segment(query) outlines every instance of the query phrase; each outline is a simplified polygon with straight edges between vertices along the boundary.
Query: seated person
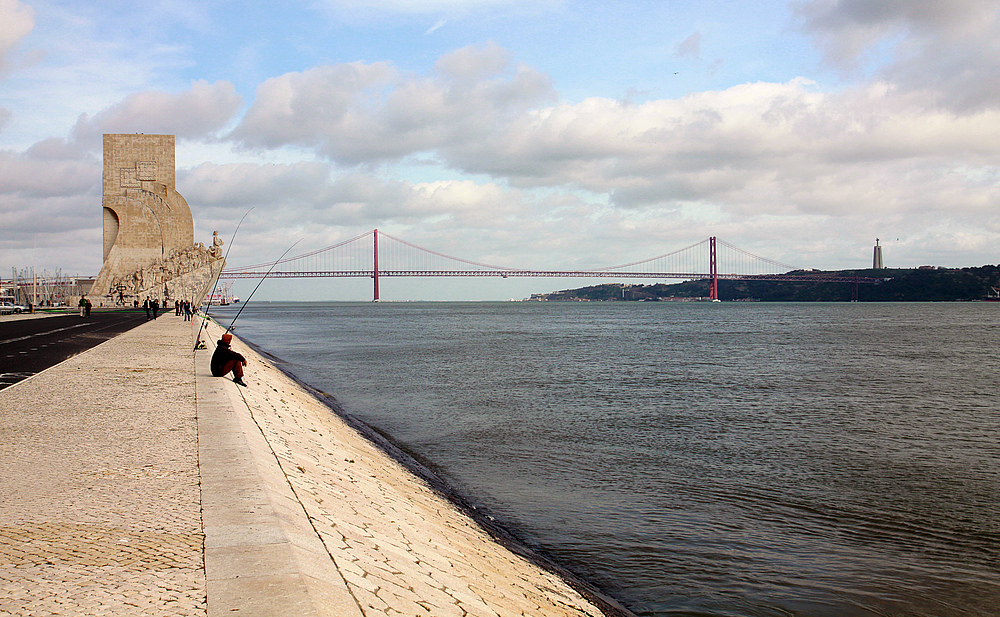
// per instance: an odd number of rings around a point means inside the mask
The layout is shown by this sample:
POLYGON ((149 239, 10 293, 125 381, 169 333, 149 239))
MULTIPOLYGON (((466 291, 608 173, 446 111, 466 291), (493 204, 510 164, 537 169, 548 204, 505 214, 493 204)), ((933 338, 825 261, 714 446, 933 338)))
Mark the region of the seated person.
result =
POLYGON ((227 375, 231 371, 234 376, 233 381, 238 385, 246 387, 242 379, 244 373, 243 368, 246 364, 245 358, 240 354, 232 350, 230 346, 232 339, 232 334, 228 331, 223 334, 211 359, 211 371, 213 376, 220 377, 227 375))

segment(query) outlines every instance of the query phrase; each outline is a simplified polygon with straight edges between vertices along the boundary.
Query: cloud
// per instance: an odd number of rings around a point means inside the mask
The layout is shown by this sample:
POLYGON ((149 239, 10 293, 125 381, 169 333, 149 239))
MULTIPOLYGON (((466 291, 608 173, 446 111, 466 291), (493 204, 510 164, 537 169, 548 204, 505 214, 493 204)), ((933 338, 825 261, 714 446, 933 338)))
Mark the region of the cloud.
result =
POLYGON ((64 197, 85 194, 92 196, 100 191, 100 162, 83 158, 76 152, 65 151, 54 143, 62 140, 47 140, 34 146, 24 154, 8 151, 0 151, 0 194, 8 197, 37 198, 64 197))
POLYGON ((21 267, 35 262, 42 268, 74 268, 70 273, 91 274, 100 267, 100 252, 80 251, 80 247, 100 246, 100 205, 101 162, 92 157, 87 157, 57 138, 35 144, 25 152, 0 151, 0 259, 13 266, 21 267))
POLYGON ((928 111, 883 83, 834 95, 813 92, 806 81, 797 80, 783 84, 759 83, 634 105, 597 98, 532 111, 484 140, 443 152, 449 165, 466 171, 507 177, 513 185, 522 187, 567 186, 611 195, 614 204, 628 208, 675 207, 685 203, 714 203, 730 214, 846 213, 859 211, 920 210, 946 194, 952 209, 979 210, 985 201, 1000 206, 1000 189, 985 187, 975 181, 975 170, 994 170, 1000 159, 1000 111, 985 111, 969 116, 943 110, 928 111))
MULTIPOLYGON (((276 148, 291 144, 321 147, 328 141, 343 139, 357 141, 357 133, 363 134, 372 127, 365 108, 396 78, 396 71, 387 63, 356 63, 322 66, 303 72, 290 73, 267 80, 257 88, 255 100, 230 137, 249 147, 276 148)), ((338 145, 330 144, 326 149, 334 150, 338 145)))
MULTIPOLYGON (((229 262, 235 266, 259 262, 262 254, 280 254, 290 241, 301 239, 299 254, 324 247, 377 227, 418 243, 422 242, 443 251, 459 242, 467 246, 451 253, 463 258, 513 263, 524 234, 535 227, 540 244, 532 252, 541 254, 550 249, 541 242, 550 235, 539 228, 536 218, 539 208, 548 208, 535 195, 490 182, 459 180, 415 182, 361 172, 337 175, 328 163, 301 162, 289 164, 204 164, 178 171, 178 189, 192 206, 197 229, 231 232, 234 222, 252 207, 242 227, 229 262), (471 252, 468 242, 477 243, 481 248, 471 252)), ((580 201, 566 197, 574 205, 580 201)))
POLYGON ((287 205, 297 202, 320 200, 330 174, 329 165, 304 161, 290 164, 261 164, 247 163, 225 164, 203 163, 191 169, 178 171, 178 188, 189 202, 209 207, 239 207, 269 205, 287 205))
POLYGON ((1000 106, 1000 0, 814 0, 793 4, 793 11, 802 28, 814 36, 828 63, 845 71, 855 71, 870 65, 878 77, 908 90, 926 93, 928 105, 945 105, 962 112, 1000 106))
POLYGON ((6 69, 9 63, 8 58, 10 53, 34 28, 34 12, 31 6, 23 4, 18 0, 0 0, 0 74, 6 69))
POLYGON ((205 163, 178 173, 178 188, 187 200, 212 216, 233 209, 243 210, 254 205, 278 214, 293 226, 322 224, 327 225, 373 225, 380 221, 413 222, 450 217, 463 225, 486 226, 495 224, 505 217, 525 210, 523 203, 526 198, 520 191, 505 189, 495 183, 478 183, 468 180, 457 180, 416 183, 356 172, 333 178, 331 166, 317 162, 300 162, 291 164, 220 164, 205 163))
MULTIPOLYGON (((267 81, 232 137, 249 147, 305 146, 339 164, 402 163, 417 154, 460 173, 481 175, 525 193, 532 191, 578 191, 607 198, 612 207, 640 212, 656 210, 683 216, 698 210, 715 212, 712 222, 759 217, 820 216, 846 218, 862 215, 873 218, 934 211, 975 218, 1000 205, 1000 187, 981 178, 996 178, 1000 157, 1000 110, 958 111, 928 104, 926 94, 881 81, 838 92, 822 92, 805 78, 781 83, 761 82, 634 104, 594 96, 576 103, 545 104, 555 96, 547 77, 527 67, 513 67, 507 51, 493 44, 460 49, 439 58, 431 77, 402 74, 390 65, 361 63, 321 67, 302 73, 292 73, 267 81)), ((394 209, 380 210, 381 197, 335 198, 342 216, 364 219, 422 216, 420 194, 412 185, 381 183, 379 191, 390 191, 394 209)), ((438 200, 429 211, 475 219, 470 212, 448 211, 438 200)), ((500 221, 502 199, 483 209, 500 221)), ((460 184, 434 190, 459 194, 460 184)), ((349 185, 339 181, 333 189, 343 190, 349 185)))
POLYGON ((387 63, 354 63, 320 67, 301 73, 291 73, 267 80, 258 88, 254 102, 230 137, 247 147, 273 148, 288 145, 308 146, 337 162, 349 165, 399 159, 413 154, 485 137, 504 119, 517 115, 554 96, 548 78, 527 66, 510 67, 506 52, 493 43, 461 49, 439 58, 432 77, 403 75, 387 63))
POLYGON ((855 55, 893 29, 907 29, 916 34, 931 34, 953 40, 972 34, 982 34, 997 17, 998 4, 997 0, 813 0, 793 4, 793 9, 808 30, 844 37, 842 43, 855 43, 843 49, 855 55))
POLYGON ((676 45, 673 55, 677 58, 686 58, 690 57, 696 61, 700 59, 701 41, 701 36, 700 32, 695 32, 676 45))
POLYGON ((189 90, 176 94, 159 91, 147 91, 134 94, 91 117, 86 114, 81 115, 71 133, 73 138, 79 142, 89 144, 98 144, 103 133, 142 133, 173 134, 181 138, 192 139, 207 139, 228 123, 242 104, 242 99, 236 92, 232 83, 224 81, 212 83, 196 79, 189 90))

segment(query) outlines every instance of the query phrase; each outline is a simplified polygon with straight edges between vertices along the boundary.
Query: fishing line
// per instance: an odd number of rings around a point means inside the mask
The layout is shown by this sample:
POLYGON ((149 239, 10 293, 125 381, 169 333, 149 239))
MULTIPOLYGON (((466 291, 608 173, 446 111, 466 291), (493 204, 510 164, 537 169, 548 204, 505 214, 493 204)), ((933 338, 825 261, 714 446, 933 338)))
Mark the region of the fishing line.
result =
POLYGON ((291 245, 271 266, 265 275, 260 280, 247 299, 241 303, 241 307, 225 331, 231 331, 235 328, 233 325, 257 290, 273 269, 287 254, 301 239, 291 245))
MULTIPOLYGON (((204 313, 204 318, 200 327, 196 340, 195 349, 205 348, 201 342, 201 332, 206 328, 211 304, 211 299, 204 313)), ((230 242, 223 259, 223 263, 227 260, 229 252, 233 246, 235 238, 242 223, 247 216, 255 207, 251 207, 243 216, 238 223, 230 240, 230 242)), ((215 283, 209 297, 210 299, 214 295, 218 285, 220 277, 216 277, 215 283)))

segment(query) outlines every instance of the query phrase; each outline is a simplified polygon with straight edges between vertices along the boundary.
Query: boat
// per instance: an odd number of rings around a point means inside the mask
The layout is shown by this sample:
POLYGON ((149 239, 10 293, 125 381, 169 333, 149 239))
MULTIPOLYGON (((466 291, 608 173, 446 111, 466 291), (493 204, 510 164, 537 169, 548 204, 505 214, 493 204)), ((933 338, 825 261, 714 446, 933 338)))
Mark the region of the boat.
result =
POLYGON ((238 297, 231 295, 230 291, 232 286, 232 283, 220 285, 217 292, 206 296, 205 303, 212 306, 227 306, 231 303, 237 303, 240 301, 238 297))
POLYGON ((992 302, 1000 302, 1000 289, 995 287, 991 287, 991 292, 986 296, 985 301, 992 302))

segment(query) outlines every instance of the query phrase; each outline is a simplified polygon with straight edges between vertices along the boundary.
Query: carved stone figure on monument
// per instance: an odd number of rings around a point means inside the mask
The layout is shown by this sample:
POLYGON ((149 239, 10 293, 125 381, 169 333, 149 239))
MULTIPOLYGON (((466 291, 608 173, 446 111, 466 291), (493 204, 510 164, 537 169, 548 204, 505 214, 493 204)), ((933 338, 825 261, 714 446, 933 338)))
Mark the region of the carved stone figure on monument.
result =
POLYGON ((208 250, 212 259, 218 259, 222 257, 222 252, 221 248, 224 242, 219 236, 219 232, 214 230, 213 235, 212 247, 208 250))
POLYGON ((151 264, 149 273, 150 275, 150 287, 158 287, 162 282, 162 271, 161 266, 158 259, 151 264))

